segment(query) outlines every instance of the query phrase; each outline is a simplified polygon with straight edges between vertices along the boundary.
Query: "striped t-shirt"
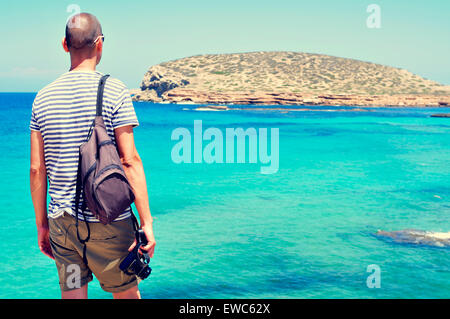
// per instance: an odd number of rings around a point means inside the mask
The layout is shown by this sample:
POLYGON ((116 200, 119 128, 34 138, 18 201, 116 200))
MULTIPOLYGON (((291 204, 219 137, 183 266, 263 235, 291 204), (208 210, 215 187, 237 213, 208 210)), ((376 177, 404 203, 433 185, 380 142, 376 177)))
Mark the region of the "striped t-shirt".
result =
MULTIPOLYGON (((56 80, 38 92, 33 104, 30 125, 31 130, 40 131, 43 138, 46 169, 49 185, 48 192, 51 199, 48 208, 48 217, 55 218, 62 215, 65 211, 74 216, 75 199, 79 149, 80 145, 85 142, 90 128, 95 117, 97 92, 99 80, 103 74, 97 71, 71 71, 62 75, 56 80)), ((115 144, 114 129, 126 125, 138 126, 138 122, 128 89, 121 81, 110 77, 106 82, 104 90, 102 115, 109 136, 115 144)), ((84 212, 88 221, 99 222, 87 208, 84 212)), ((130 216, 130 209, 126 209, 116 220, 124 219, 130 216)), ((79 219, 83 218, 79 213, 79 219)))

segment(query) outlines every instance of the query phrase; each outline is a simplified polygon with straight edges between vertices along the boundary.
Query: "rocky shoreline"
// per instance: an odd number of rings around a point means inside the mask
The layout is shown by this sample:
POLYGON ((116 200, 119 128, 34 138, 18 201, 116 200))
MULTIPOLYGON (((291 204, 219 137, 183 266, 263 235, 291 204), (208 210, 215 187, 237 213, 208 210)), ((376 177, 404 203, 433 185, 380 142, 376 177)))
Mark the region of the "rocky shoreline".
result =
POLYGON ((341 106, 376 107, 450 107, 450 95, 405 94, 391 95, 367 95, 345 94, 317 94, 281 92, 215 92, 201 91, 178 87, 167 91, 159 96, 152 90, 130 90, 133 101, 141 101, 159 103, 202 104, 207 104, 216 105, 220 104, 241 105, 302 105, 341 106))
POLYGON ((212 54, 193 56, 166 62, 151 66, 145 74, 141 82, 140 88, 131 92, 134 101, 146 101, 158 103, 201 104, 214 105, 281 105, 373 107, 450 107, 450 87, 421 77, 403 69, 350 59, 318 54, 295 52, 273 51, 224 54, 212 54))

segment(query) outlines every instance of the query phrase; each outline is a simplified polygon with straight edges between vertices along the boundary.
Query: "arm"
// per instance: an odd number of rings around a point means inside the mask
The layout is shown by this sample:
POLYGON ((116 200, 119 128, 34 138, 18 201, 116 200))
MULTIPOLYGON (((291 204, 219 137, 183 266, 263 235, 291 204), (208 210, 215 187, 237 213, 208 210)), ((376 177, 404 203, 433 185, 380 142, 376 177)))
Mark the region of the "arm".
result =
POLYGON ((30 189, 35 213, 37 230, 38 232, 38 244, 41 251, 46 255, 51 258, 53 257, 49 241, 49 234, 47 214, 47 177, 44 156, 44 145, 42 136, 39 131, 31 131, 30 174, 30 189))
MULTIPOLYGON (((153 220, 150 212, 147 188, 143 165, 135 146, 134 139, 133 130, 132 125, 115 128, 115 136, 120 158, 129 183, 135 196, 135 205, 138 211, 141 223, 141 227, 144 231, 148 240, 148 244, 141 249, 147 251, 151 258, 152 256, 153 258, 154 248, 156 244, 153 232, 153 220)), ((130 248, 131 251, 134 248, 135 242, 130 248)))

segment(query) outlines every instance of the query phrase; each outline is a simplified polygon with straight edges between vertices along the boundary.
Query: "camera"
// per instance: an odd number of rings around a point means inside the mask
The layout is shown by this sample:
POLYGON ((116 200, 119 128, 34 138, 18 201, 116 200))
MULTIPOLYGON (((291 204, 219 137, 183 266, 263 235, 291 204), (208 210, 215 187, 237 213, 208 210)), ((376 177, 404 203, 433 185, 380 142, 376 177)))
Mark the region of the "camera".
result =
POLYGON ((143 230, 137 230, 135 235, 136 237, 136 245, 134 248, 121 263, 119 267, 123 272, 129 275, 136 275, 139 279, 143 280, 147 278, 150 274, 152 270, 149 265, 150 259, 147 253, 139 253, 139 249, 141 246, 145 246, 148 242, 145 234, 143 230))

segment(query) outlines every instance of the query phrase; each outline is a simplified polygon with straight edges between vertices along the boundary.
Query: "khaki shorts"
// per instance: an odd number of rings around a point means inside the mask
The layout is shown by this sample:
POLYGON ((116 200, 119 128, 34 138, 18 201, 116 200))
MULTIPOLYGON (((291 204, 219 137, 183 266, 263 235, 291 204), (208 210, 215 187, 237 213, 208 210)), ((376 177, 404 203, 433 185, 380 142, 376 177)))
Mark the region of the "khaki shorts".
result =
MULTIPOLYGON (((55 260, 58 272, 60 286, 62 291, 68 291, 82 287, 93 279, 92 272, 98 280, 103 290, 113 293, 125 291, 134 286, 138 283, 136 275, 131 276, 126 274, 119 269, 120 262, 128 255, 128 249, 134 240, 134 233, 133 220, 129 218, 106 225, 97 222, 89 223, 90 229, 90 238, 86 245, 86 250, 87 266, 83 260, 83 245, 78 241, 75 220, 76 218, 65 212, 63 215, 54 219, 49 217, 49 225, 50 243, 55 260)), ((79 220, 79 230, 80 236, 83 240, 87 234, 86 222, 79 220)))

